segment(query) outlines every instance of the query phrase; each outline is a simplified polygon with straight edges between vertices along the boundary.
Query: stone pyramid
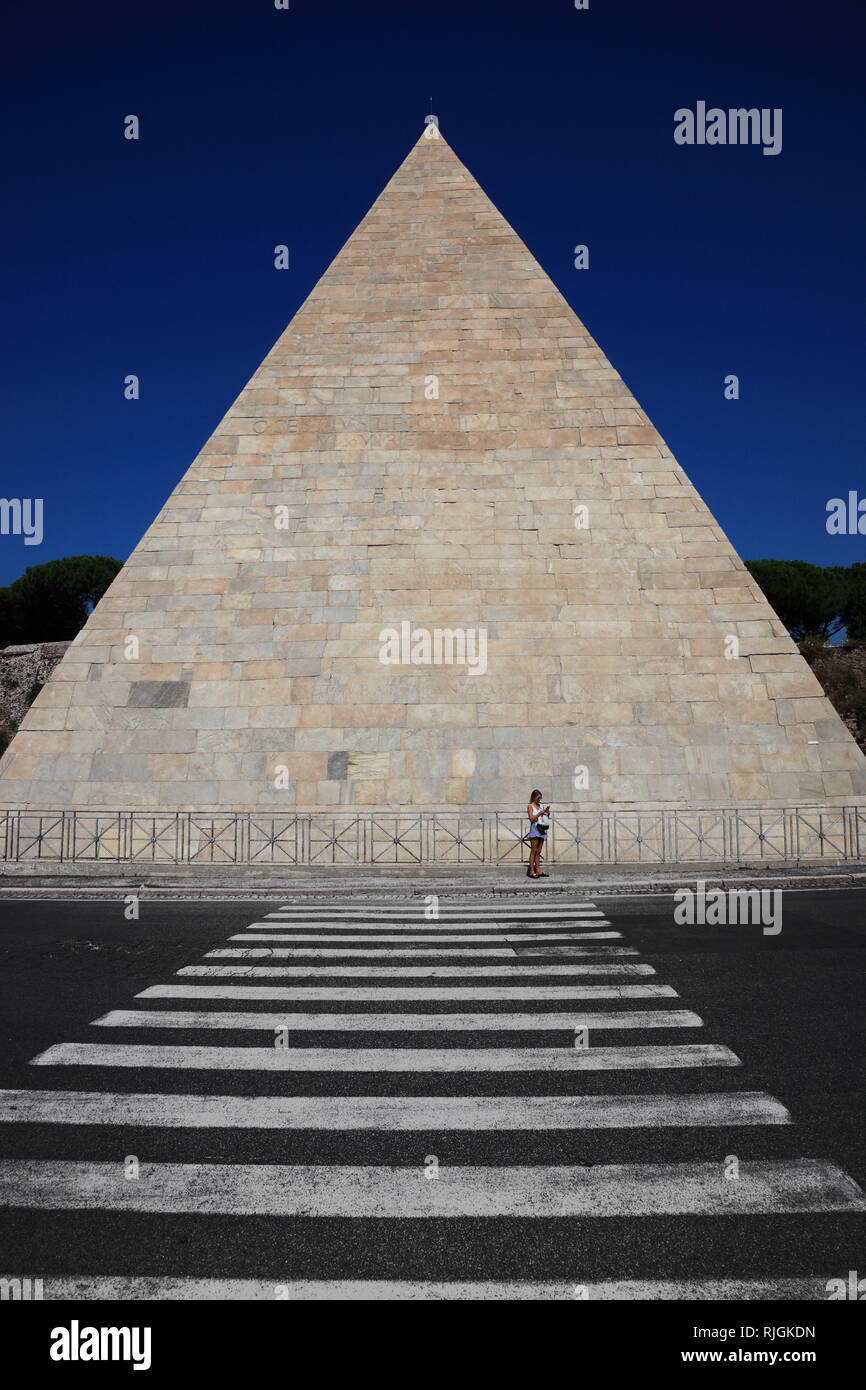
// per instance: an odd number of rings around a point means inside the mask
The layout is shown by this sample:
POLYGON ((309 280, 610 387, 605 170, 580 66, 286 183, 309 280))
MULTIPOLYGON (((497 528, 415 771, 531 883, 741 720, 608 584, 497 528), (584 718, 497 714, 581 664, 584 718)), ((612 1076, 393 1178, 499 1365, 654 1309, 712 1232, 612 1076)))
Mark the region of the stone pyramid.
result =
POLYGON ((433 126, 425 132, 209 439, 36 700, 0 765, 0 799, 5 807, 96 810, 522 809, 535 786, 560 808, 845 806, 866 795, 866 762, 779 621, 659 434, 568 304, 433 126))

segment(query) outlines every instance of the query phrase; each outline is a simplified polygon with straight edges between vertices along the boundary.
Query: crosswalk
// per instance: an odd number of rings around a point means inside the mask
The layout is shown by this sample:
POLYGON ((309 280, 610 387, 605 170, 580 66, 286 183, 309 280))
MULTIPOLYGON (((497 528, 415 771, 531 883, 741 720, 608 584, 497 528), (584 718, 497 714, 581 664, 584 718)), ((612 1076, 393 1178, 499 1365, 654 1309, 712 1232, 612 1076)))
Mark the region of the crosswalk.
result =
POLYGON ((32 1233, 34 1257, 54 1263, 44 1278, 45 1298, 321 1299, 823 1299, 834 1266, 834 1241, 850 1219, 866 1213, 866 1198, 846 1172, 814 1152, 797 1152, 797 1130, 787 1106, 770 1094, 741 1085, 742 1060, 725 1042, 706 1039, 701 1020, 593 902, 442 902, 434 919, 420 904, 288 903, 93 1020, 84 1039, 60 1041, 32 1058, 34 1086, 0 1091, 0 1137, 16 1135, 16 1156, 0 1159, 0 1210, 18 1214, 22 1260, 32 1233), (776 1248, 773 1223, 795 1221, 803 1236, 776 1248), (778 1268, 778 1248, 797 1251, 794 1267, 778 1268), (95 1233, 81 1268, 81 1232, 95 1233), (46 1257, 44 1221, 50 1218, 55 1238, 46 1257))

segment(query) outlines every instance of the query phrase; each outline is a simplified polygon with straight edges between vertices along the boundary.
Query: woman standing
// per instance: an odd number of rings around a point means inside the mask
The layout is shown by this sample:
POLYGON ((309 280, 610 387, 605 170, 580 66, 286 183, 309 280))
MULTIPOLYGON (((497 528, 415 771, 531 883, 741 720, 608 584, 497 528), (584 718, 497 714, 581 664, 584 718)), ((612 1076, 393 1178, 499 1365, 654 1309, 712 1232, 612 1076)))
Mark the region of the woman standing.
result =
POLYGON ((527 876, 535 879, 548 876, 540 872, 541 851, 544 844, 547 831, 549 808, 542 805, 542 794, 540 790, 535 789, 531 792, 530 801, 527 808, 527 813, 531 826, 528 837, 530 853, 527 876))

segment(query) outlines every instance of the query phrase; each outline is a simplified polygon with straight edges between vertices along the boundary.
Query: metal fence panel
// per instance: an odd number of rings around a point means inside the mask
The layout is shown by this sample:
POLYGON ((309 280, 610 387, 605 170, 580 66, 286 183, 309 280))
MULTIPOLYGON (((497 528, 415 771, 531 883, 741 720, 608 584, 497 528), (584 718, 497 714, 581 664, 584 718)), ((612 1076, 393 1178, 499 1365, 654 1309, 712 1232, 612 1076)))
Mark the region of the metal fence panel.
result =
MULTIPOLYGON (((0 862, 39 862, 188 864, 279 864, 287 866, 341 864, 519 864, 527 861, 526 818, 518 812, 373 812, 345 810, 332 813, 120 812, 6 810, 0 813, 0 862)), ((789 860, 859 862, 866 856, 866 806, 775 809, 731 808, 561 812, 553 815, 545 849, 546 861, 563 865, 770 862, 789 860)))

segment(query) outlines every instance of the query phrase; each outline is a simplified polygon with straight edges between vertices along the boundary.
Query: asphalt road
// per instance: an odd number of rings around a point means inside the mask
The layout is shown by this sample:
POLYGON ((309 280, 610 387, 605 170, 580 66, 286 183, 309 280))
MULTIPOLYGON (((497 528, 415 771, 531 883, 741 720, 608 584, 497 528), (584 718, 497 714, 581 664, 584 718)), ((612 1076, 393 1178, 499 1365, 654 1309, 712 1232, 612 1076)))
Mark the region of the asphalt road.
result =
MULTIPOLYGON (((182 1000, 132 1001, 142 989, 178 980, 176 974, 274 910, 274 905, 142 902, 139 921, 126 921, 123 903, 7 903, 0 906, 0 1088, 208 1096, 621 1096, 767 1092, 791 1111, 792 1125, 471 1130, 360 1130, 199 1128, 3 1122, 0 1126, 0 1164, 23 1160, 121 1164, 131 1154, 143 1164, 370 1165, 422 1171, 431 1154, 443 1167, 658 1165, 816 1159, 828 1161, 866 1188, 863 1103, 865 890, 788 891, 784 892, 782 933, 766 936, 759 926, 677 926, 670 896, 594 899, 622 940, 678 997, 652 1003, 699 1013, 704 1028, 595 1029, 594 1047, 654 1047, 699 1042, 729 1047, 743 1066, 599 1071, 460 1072, 273 1072, 30 1065, 31 1059, 56 1044, 69 1042, 244 1047, 268 1045, 268 1034, 237 1030, 93 1028, 91 1021, 114 1009, 194 1009, 182 1000)), ((281 1279, 617 1281, 828 1279, 866 1268, 862 1212, 809 1209, 718 1215, 701 1212, 463 1217, 284 1215, 233 1215, 217 1206, 205 1212, 7 1207, 0 1208, 0 1272, 63 1275, 281 1279)), ((307 1035, 307 1047, 492 1047, 489 1031, 348 1034, 343 1030, 307 1035)), ((424 1003, 343 1001, 315 1006, 326 1012, 511 1012, 510 1003, 455 1004, 443 998, 424 1003)), ((551 1032, 496 1031, 497 1048, 551 1047, 551 1032)), ((219 1001, 208 1009, 296 1012, 305 1004, 219 1001)), ((562 985, 535 956, 530 965, 538 985, 562 985)), ((472 965, 502 963, 480 943, 472 948, 472 965)), ((531 1011, 556 1013, 561 1004, 541 1000, 531 1011)), ((461 983, 461 977, 433 981, 429 992, 461 983)), ((611 1009, 642 1008, 640 1001, 614 1000, 611 1009)), ((422 962, 448 949, 418 947, 422 962)), ((555 963, 575 963, 567 943, 555 963)), ((515 965, 533 946, 516 942, 515 965)), ((375 949, 356 931, 359 951, 375 949)))

